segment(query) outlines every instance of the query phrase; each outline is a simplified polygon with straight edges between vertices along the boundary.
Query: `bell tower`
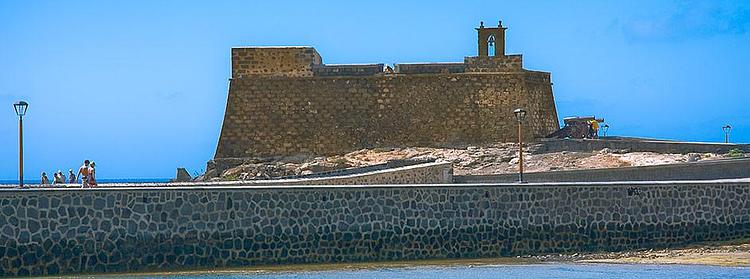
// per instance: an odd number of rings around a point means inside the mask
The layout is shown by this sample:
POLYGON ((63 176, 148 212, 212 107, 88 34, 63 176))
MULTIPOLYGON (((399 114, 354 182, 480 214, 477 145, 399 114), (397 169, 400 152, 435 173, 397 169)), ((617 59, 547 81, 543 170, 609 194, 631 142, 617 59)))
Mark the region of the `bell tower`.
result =
POLYGON ((485 57, 490 55, 495 56, 505 56, 505 31, 507 28, 502 26, 502 21, 499 21, 498 27, 494 28, 489 28, 484 26, 483 22, 480 22, 479 28, 476 28, 478 35, 478 56, 485 57), (494 50, 492 54, 490 54, 490 50, 494 50))

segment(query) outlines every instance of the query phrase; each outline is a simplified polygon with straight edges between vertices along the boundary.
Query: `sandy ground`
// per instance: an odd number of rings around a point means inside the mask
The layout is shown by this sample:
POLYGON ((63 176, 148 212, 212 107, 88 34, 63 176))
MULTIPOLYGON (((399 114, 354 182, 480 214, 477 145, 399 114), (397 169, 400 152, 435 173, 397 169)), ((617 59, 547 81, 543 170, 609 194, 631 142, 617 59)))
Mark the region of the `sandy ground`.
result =
POLYGON ((546 256, 548 259, 539 259, 543 261, 566 261, 590 263, 611 263, 634 264, 693 264, 727 266, 750 266, 750 239, 739 240, 739 241, 720 243, 697 244, 693 246, 684 248, 636 251, 605 253, 599 253, 567 256, 563 255, 553 256, 546 256))
MULTIPOLYGON (((438 161, 450 162, 454 163, 454 175, 472 175, 514 173, 518 170, 518 144, 507 143, 482 146, 471 146, 464 148, 428 148, 418 147, 385 149, 381 148, 360 150, 345 154, 325 157, 295 156, 268 158, 259 158, 256 162, 229 169, 220 175, 224 180, 237 180, 266 179, 283 176, 308 174, 352 167, 358 167, 376 164, 398 159, 434 159, 438 161)), ((540 146, 534 144, 525 147, 524 164, 527 172, 604 168, 657 165, 726 158, 727 155, 709 153, 675 154, 664 154, 648 152, 627 152, 627 150, 614 150, 606 149, 595 152, 560 152, 537 154, 533 151, 540 146)))
MULTIPOLYGON (((324 264, 261 265, 249 267, 182 271, 133 273, 123 274, 129 276, 157 276, 200 275, 263 274, 281 272, 305 272, 335 270, 351 270, 401 268, 407 268, 419 266, 467 266, 500 265, 536 264, 553 263, 598 263, 617 264, 671 264, 704 265, 738 267, 750 267, 750 238, 736 241, 719 243, 705 243, 683 248, 619 252, 608 252, 577 254, 568 254, 472 259, 443 259, 388 262, 336 263, 324 264)), ((102 274, 87 277, 106 277, 111 278, 114 274, 102 274)))

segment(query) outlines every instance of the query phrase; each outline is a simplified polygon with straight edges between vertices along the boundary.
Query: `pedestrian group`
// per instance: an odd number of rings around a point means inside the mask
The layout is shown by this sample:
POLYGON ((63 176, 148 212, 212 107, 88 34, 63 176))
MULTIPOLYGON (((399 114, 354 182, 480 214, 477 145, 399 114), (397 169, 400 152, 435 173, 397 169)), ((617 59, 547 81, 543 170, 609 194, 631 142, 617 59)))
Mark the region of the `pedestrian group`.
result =
MULTIPOLYGON (((95 162, 90 162, 89 160, 85 160, 79 169, 77 173, 74 173, 72 169, 69 169, 67 179, 63 172, 59 170, 53 174, 53 178, 52 185, 65 184, 77 184, 80 178, 82 188, 93 187, 97 185, 96 176, 95 162)), ((46 172, 41 172, 41 184, 46 185, 50 184, 50 180, 47 176, 46 172)))

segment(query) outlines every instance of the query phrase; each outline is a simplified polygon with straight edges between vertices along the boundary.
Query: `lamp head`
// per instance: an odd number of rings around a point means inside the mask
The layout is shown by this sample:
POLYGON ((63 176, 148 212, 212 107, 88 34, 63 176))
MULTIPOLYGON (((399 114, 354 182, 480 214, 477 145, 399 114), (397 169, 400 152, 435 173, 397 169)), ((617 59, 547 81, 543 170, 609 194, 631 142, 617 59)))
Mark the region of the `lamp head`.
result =
POLYGON ((732 127, 728 124, 722 127, 722 128, 725 133, 729 133, 730 132, 732 127))
POLYGON ((24 101, 19 101, 14 104, 14 108, 16 113, 19 117, 21 117, 25 115, 28 107, 28 103, 24 101))
POLYGON ((526 113, 527 112, 523 109, 519 108, 519 109, 514 110, 514 113, 518 121, 520 122, 524 120, 526 113))

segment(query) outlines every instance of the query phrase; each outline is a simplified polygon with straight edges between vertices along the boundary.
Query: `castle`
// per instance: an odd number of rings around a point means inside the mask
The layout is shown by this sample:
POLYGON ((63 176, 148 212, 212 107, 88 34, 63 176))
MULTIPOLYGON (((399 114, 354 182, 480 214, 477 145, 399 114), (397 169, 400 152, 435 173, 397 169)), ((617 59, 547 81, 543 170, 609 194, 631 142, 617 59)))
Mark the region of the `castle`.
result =
POLYGON ((501 21, 497 27, 485 27, 482 22, 478 28, 478 55, 464 58, 464 63, 419 63, 395 64, 393 68, 380 64, 326 65, 314 47, 234 47, 231 51, 232 74, 224 120, 214 159, 303 154, 338 154, 364 148, 416 146, 439 147, 517 141, 517 123, 513 113, 515 108, 524 108, 527 112, 523 137, 530 138, 543 137, 559 128, 549 73, 523 69, 521 54, 505 55, 505 28, 501 21))

